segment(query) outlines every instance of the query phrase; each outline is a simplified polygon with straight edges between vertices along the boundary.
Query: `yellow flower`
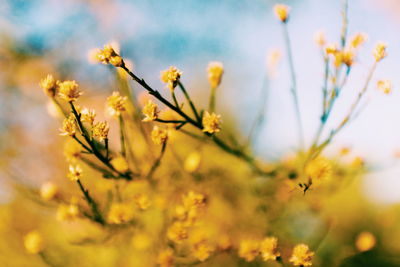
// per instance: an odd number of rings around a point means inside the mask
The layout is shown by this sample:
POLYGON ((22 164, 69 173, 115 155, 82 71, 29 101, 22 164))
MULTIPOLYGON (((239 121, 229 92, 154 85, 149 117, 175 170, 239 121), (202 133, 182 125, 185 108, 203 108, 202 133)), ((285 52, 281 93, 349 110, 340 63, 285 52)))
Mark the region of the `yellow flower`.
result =
POLYGON ((333 54, 333 55, 337 53, 338 51, 337 44, 333 43, 332 44, 328 44, 325 48, 325 49, 326 54, 333 54))
POLYGON ((133 208, 130 204, 122 203, 113 203, 108 214, 108 222, 114 224, 120 224, 128 222, 132 219, 134 215, 133 208))
POLYGON ((47 201, 51 200, 56 196, 58 192, 58 187, 53 183, 51 182, 47 182, 43 184, 40 189, 40 194, 41 198, 47 201))
POLYGON ((326 40, 325 33, 323 31, 319 31, 314 34, 314 41, 318 46, 322 47, 326 44, 326 40))
POLYGON ((145 118, 141 121, 147 122, 156 120, 158 118, 158 114, 159 112, 157 104, 153 103, 152 100, 148 100, 144 107, 143 108, 142 112, 145 116, 145 118))
POLYGON ((281 22, 286 23, 288 19, 289 15, 290 7, 286 5, 280 4, 276 4, 274 7, 274 12, 276 16, 281 22))
POLYGON ((339 154, 339 155, 344 156, 348 155, 350 152, 350 148, 348 147, 342 147, 341 149, 340 147, 339 154))
POLYGON ((278 241, 277 238, 273 237, 267 237, 261 242, 260 246, 260 250, 262 257, 264 261, 272 260, 276 260, 280 255, 280 254, 277 250, 277 245, 278 241))
POLYGON ((193 152, 189 154, 184 163, 184 168, 187 172, 192 173, 196 171, 199 167, 201 162, 201 154, 197 152, 193 152))
POLYGON ((250 239, 246 239, 241 241, 239 247, 239 252, 238 250, 239 257, 243 258, 248 262, 252 261, 256 258, 260 251, 260 245, 259 241, 250 239))
POLYGON ((342 50, 341 54, 343 65, 344 63, 347 67, 351 67, 353 65, 355 57, 355 53, 351 50, 347 49, 343 51, 342 50))
POLYGON ((128 171, 129 169, 128 163, 127 163, 126 159, 122 156, 118 156, 114 158, 113 158, 110 163, 118 172, 124 173, 128 171))
POLYGON ((375 237, 372 233, 368 232, 362 232, 357 236, 355 244, 357 249, 361 252, 367 251, 371 249, 375 246, 376 242, 376 238, 375 237))
POLYGON ((71 102, 76 101, 82 94, 78 87, 79 87, 77 83, 73 80, 74 81, 66 81, 59 83, 59 96, 66 101, 71 102))
POLYGON ((147 194, 139 194, 135 196, 135 201, 138 206, 141 210, 146 210, 150 207, 151 203, 151 202, 147 194))
POLYGON ((206 202, 206 198, 203 194, 192 192, 194 191, 189 191, 187 194, 182 196, 182 202, 185 208, 189 209, 201 207, 205 206, 206 202))
POLYGON ((307 164, 305 172, 307 176, 313 180, 313 182, 319 182, 330 178, 333 174, 332 165, 329 160, 323 157, 318 157, 307 164))
POLYGON ((103 141, 104 140, 108 137, 109 127, 108 123, 106 121, 104 122, 98 122, 94 124, 92 129, 93 137, 99 138, 98 139, 99 141, 103 141))
POLYGON ((188 233, 186 227, 180 222, 175 222, 168 228, 167 235, 168 239, 174 242, 179 244, 180 243, 188 238, 188 233))
POLYGON ((71 139, 66 139, 66 141, 64 145, 64 155, 69 162, 73 162, 78 158, 80 157, 80 152, 81 154, 82 149, 81 145, 76 142, 75 140, 71 139))
POLYGON ((52 75, 48 74, 45 78, 40 81, 40 87, 41 87, 47 96, 53 97, 56 95, 57 89, 57 82, 52 75))
POLYGON ((104 46, 103 50, 100 50, 100 48, 97 52, 96 57, 98 61, 104 64, 111 64, 115 66, 116 67, 120 67, 124 65, 124 62, 122 58, 118 55, 110 44, 104 46))
POLYGON ((282 57, 282 53, 280 49, 274 49, 270 51, 269 51, 267 55, 267 70, 268 74, 272 77, 276 77, 277 67, 282 57))
POLYGON ((390 94, 392 91, 392 85, 391 81, 387 80, 379 80, 377 83, 377 85, 378 89, 384 93, 385 94, 390 94))
POLYGON ((214 246, 210 245, 206 240, 202 240, 202 241, 195 243, 192 248, 192 252, 193 256, 201 262, 203 262, 208 259, 215 249, 214 246))
POLYGON ((214 113, 210 113, 206 111, 204 115, 202 120, 203 126, 203 132, 206 132, 211 133, 211 134, 220 132, 221 116, 214 113))
POLYGON ((82 170, 80 166, 78 165, 69 165, 69 171, 67 175, 67 176, 71 181, 75 181, 79 180, 82 176, 82 170))
POLYGON ((69 117, 64 119, 62 126, 63 127, 59 130, 61 131, 60 135, 65 136, 75 136, 77 128, 76 122, 75 118, 73 114, 69 114, 71 115, 69 117))
POLYGON ((376 62, 378 62, 387 56, 386 49, 386 44, 379 42, 376 46, 373 52, 376 62))
POLYGON ((157 259, 157 263, 162 267, 171 267, 174 265, 173 250, 169 248, 162 250, 158 255, 157 259))
POLYGON ((71 203, 69 204, 60 204, 58 207, 56 215, 56 219, 59 221, 71 221, 78 217, 79 215, 79 209, 76 203, 71 203))
POLYGON ((154 143, 154 144, 159 145, 163 144, 167 141, 168 137, 168 133, 166 129, 161 129, 157 126, 154 126, 154 127, 151 133, 151 138, 154 143))
POLYGON ((350 46, 355 49, 361 46, 367 39, 367 35, 363 33, 358 33, 354 35, 350 41, 350 46))
POLYGON ((120 93, 115 91, 112 95, 107 98, 107 110, 109 115, 111 116, 118 117, 121 113, 122 112, 126 110, 126 105, 127 97, 125 96, 121 96, 120 93))
POLYGON ((222 76, 224 72, 223 64, 220 62, 210 62, 207 69, 209 83, 213 89, 218 87, 221 82, 222 76))
POLYGON ((292 255, 289 261, 293 263, 293 265, 298 266, 311 266, 312 264, 312 259, 314 255, 314 252, 310 251, 308 246, 305 244, 299 244, 294 247, 292 255))
POLYGON ((81 112, 81 120, 82 122, 86 122, 90 124, 91 125, 93 125, 96 115, 96 114, 95 110, 86 108, 84 108, 81 112))
POLYGON ((175 67, 173 66, 172 66, 168 69, 161 72, 161 81, 167 84, 167 88, 169 88, 172 92, 176 86, 182 74, 182 72, 175 67))
POLYGON ((24 240, 24 246, 27 252, 31 254, 37 254, 43 251, 44 247, 44 243, 41 234, 37 231, 32 231, 25 235, 24 240))

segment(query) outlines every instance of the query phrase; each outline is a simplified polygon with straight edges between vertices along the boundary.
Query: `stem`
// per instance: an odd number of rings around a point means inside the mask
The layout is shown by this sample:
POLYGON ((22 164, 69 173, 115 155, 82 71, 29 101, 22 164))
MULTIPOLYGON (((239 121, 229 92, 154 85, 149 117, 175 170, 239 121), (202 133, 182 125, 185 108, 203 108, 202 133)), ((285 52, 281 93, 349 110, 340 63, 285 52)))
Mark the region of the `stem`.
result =
POLYGON ((81 141, 74 135, 72 136, 74 140, 75 140, 86 150, 88 151, 86 152, 93 153, 93 151, 81 141))
POLYGON ((342 27, 341 38, 341 42, 342 50, 346 45, 347 34, 348 26, 348 0, 343 0, 343 4, 342 19, 342 27))
POLYGON ((106 224, 100 212, 96 203, 91 197, 89 194, 88 190, 84 188, 84 187, 80 180, 78 178, 77 183, 85 198, 91 208, 93 214, 93 218, 94 220, 102 225, 106 224))
POLYGON ((109 142, 108 138, 105 138, 104 142, 105 141, 106 158, 108 161, 109 159, 109 142))
POLYGON ((152 176, 156 170, 158 168, 165 153, 167 142, 166 140, 162 145, 161 151, 159 156, 154 163, 150 169, 148 174, 146 176, 147 179, 151 179, 152 177, 152 176))
POLYGON ((179 102, 178 102, 175 94, 175 90, 171 90, 171 92, 172 98, 174 102, 176 107, 180 108, 179 102))
POLYGON ((209 110, 210 112, 214 112, 215 110, 216 92, 216 88, 211 88, 211 92, 209 102, 209 110))
POLYGON ((119 118, 120 133, 120 137, 121 153, 124 158, 126 155, 125 141, 124 128, 124 123, 122 115, 120 115, 119 118))
POLYGON ((182 83, 178 79, 178 85, 182 91, 184 93, 185 97, 189 103, 190 106, 198 122, 201 123, 201 119, 194 104, 193 103, 190 97, 182 83))
POLYGON ((165 120, 157 118, 155 121, 163 123, 184 123, 187 121, 181 120, 165 120))
POLYGON ((299 103, 297 91, 297 83, 295 71, 294 66, 293 57, 290 38, 288 30, 287 23, 283 23, 283 27, 284 35, 286 46, 288 57, 289 66, 291 78, 292 85, 291 87, 291 91, 293 98, 295 106, 295 109, 298 127, 300 148, 303 149, 304 147, 304 137, 301 116, 299 103))

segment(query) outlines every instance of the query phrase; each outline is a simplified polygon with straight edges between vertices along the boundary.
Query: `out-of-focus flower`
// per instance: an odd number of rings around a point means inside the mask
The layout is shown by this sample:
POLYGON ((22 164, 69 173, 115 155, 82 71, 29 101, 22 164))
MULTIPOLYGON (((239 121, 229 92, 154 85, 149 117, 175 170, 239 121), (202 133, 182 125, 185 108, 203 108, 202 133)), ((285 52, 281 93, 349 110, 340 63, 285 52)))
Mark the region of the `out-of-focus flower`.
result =
POLYGON ((72 181, 76 181, 82 178, 82 168, 78 165, 69 165, 69 171, 67 175, 68 178, 72 181))
POLYGON ((73 114, 69 114, 71 115, 69 117, 64 119, 62 126, 62 127, 60 130, 60 135, 65 136, 75 136, 77 128, 76 122, 75 118, 73 114))
POLYGON ((126 105, 127 97, 125 96, 121 96, 119 92, 116 91, 112 93, 112 95, 107 98, 107 111, 110 116, 118 117, 121 113, 122 112, 126 110, 126 105))
POLYGON ((298 266, 310 266, 312 265, 312 261, 314 254, 314 252, 310 251, 308 246, 305 244, 299 244, 294 247, 291 258, 289 260, 293 265, 298 266))
POLYGON ((280 49, 274 49, 270 51, 269 51, 267 55, 267 70, 268 74, 272 77, 275 77, 276 73, 277 67, 282 57, 282 53, 280 49))
POLYGON ((208 259, 213 252, 214 252, 215 248, 205 240, 201 240, 203 241, 198 242, 193 245, 191 250, 194 257, 200 261, 201 262, 203 262, 208 259))
POLYGON ((111 160, 111 165, 119 172, 124 173, 128 171, 129 169, 129 168, 128 164, 126 160, 123 156, 119 155, 111 160))
POLYGON ((351 166, 354 168, 358 168, 362 167, 365 163, 364 159, 362 157, 358 156, 356 156, 351 163, 351 166))
POLYGON ((307 164, 305 171, 306 175, 314 181, 312 182, 319 182, 328 179, 332 176, 333 172, 332 170, 332 166, 329 160, 323 157, 318 157, 307 164))
POLYGON ((387 56, 386 48, 386 44, 381 42, 379 42, 375 47, 373 53, 374 57, 377 63, 378 62, 380 61, 387 56))
POLYGON ((224 71, 224 68, 222 63, 220 62, 210 62, 208 65, 207 71, 208 75, 208 78, 211 88, 216 88, 220 85, 224 71))
POLYGON ((151 202, 148 195, 143 193, 135 196, 135 201, 139 208, 139 209, 143 210, 147 210, 150 207, 151 203, 151 202))
POLYGON ((345 147, 340 148, 339 153, 340 156, 345 156, 349 154, 350 152, 350 148, 345 146, 345 147))
POLYGON ((377 85, 378 89, 384 93, 385 94, 390 94, 392 91, 392 84, 390 80, 379 80, 377 83, 377 85))
POLYGON ((158 255, 157 259, 157 263, 162 267, 172 267, 174 264, 173 250, 169 248, 162 250, 158 255))
POLYGON ((165 129, 161 129, 157 126, 154 126, 154 127, 151 133, 151 138, 154 143, 154 144, 159 145, 163 144, 167 141, 168 137, 168 131, 165 129))
POLYGON ((43 251, 44 247, 44 243, 41 234, 37 231, 32 231, 25 235, 24 240, 24 245, 27 252, 31 254, 37 254, 43 251))
POLYGON ((276 237, 267 237, 261 241, 260 248, 260 252, 262 257, 264 261, 272 260, 276 260, 280 255, 280 254, 277 249, 278 243, 278 241, 276 237))
POLYGON ((331 54, 333 55, 337 53, 338 52, 338 48, 337 44, 334 43, 328 44, 325 48, 326 55, 327 53, 328 55, 331 54))
POLYGON ((221 116, 214 113, 210 113, 206 111, 204 115, 202 120, 203 126, 203 132, 206 132, 211 134, 220 132, 221 118, 221 116))
POLYGON ((56 197, 56 196, 58 192, 58 188, 54 183, 50 182, 47 182, 43 184, 40 189, 40 195, 42 199, 47 201, 51 200, 56 197))
POLYGON ((58 207, 56 215, 56 219, 59 221, 71 221, 75 219, 79 216, 79 208, 75 202, 74 204, 72 200, 72 203, 68 204, 60 204, 58 207))
POLYGON ((274 12, 276 16, 281 22, 286 23, 289 17, 289 15, 290 7, 286 5, 282 4, 276 4, 274 7, 274 12))
POLYGON ((148 234, 142 233, 138 233, 134 235, 132 239, 132 245, 136 250, 140 250, 143 251, 149 248, 152 242, 151 238, 148 234))
POLYGON ((83 93, 79 90, 79 86, 73 79, 72 81, 68 81, 60 82, 58 86, 59 86, 59 96, 66 101, 71 102, 76 101, 82 94, 83 93))
POLYGON ((86 108, 84 108, 81 112, 81 120, 82 122, 86 122, 90 124, 91 125, 93 125, 96 115, 96 114, 95 110, 86 108))
POLYGON ((168 228, 167 233, 167 235, 168 239, 176 243, 182 243, 182 241, 187 239, 188 237, 188 233, 187 229, 182 222, 175 222, 168 228))
POLYGON ((355 244, 357 249, 361 252, 367 251, 371 249, 375 246, 376 242, 376 238, 375 237, 372 233, 368 232, 362 232, 357 236, 355 244))
POLYGON ((187 172, 192 173, 196 171, 199 167, 201 162, 201 154, 197 152, 191 152, 185 160, 184 164, 184 168, 187 172))
POLYGON ((167 87, 172 91, 173 91, 177 84, 182 74, 182 72, 175 67, 173 66, 172 66, 168 69, 161 72, 161 81, 167 84, 167 87))
POLYGON ((243 258, 244 259, 248 262, 250 262, 254 260, 258 255, 260 251, 260 242, 256 240, 250 239, 245 239, 247 240, 242 240, 239 245, 239 252, 238 250, 239 257, 243 258))
POLYGON ((367 39, 367 35, 363 33, 357 33, 351 38, 350 43, 350 47, 355 49, 361 46, 367 39))
POLYGON ((205 206, 206 202, 206 198, 203 194, 197 193, 193 191, 189 191, 188 193, 182 196, 182 201, 185 208, 190 209, 194 207, 200 207, 205 206))
POLYGON ((318 46, 322 47, 326 44, 326 40, 325 33, 323 31, 319 31, 314 34, 314 41, 318 46))
POLYGON ((93 137, 97 138, 100 141, 104 141, 107 137, 108 139, 109 126, 107 122, 105 121, 103 122, 98 122, 94 124, 92 129, 93 137))
POLYGON ((111 206, 110 210, 107 217, 108 222, 114 224, 119 224, 126 223, 133 219, 134 214, 133 209, 133 208, 130 204, 124 203, 113 203, 111 206))
POLYGON ((72 139, 67 139, 65 144, 64 145, 64 155, 69 162, 75 162, 76 159, 80 157, 80 152, 81 154, 82 149, 81 145, 76 142, 72 139))
POLYGON ((47 76, 40 81, 40 86, 43 90, 45 94, 51 97, 55 97, 55 96, 57 92, 57 86, 58 88, 57 82, 52 75, 48 74, 47 76))
POLYGON ((157 104, 153 103, 152 100, 148 100, 146 104, 143 108, 142 112, 145 117, 142 121, 147 122, 156 120, 158 118, 158 114, 159 112, 157 104))

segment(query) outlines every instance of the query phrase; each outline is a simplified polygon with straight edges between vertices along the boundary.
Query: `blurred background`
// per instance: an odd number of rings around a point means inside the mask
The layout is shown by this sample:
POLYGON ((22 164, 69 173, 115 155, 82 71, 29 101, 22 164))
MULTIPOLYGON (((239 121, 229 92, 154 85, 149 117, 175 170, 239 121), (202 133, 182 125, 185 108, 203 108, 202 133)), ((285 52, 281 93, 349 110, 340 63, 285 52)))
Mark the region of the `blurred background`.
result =
MULTIPOLYGON (((197 98, 205 100, 204 90, 208 90, 205 69, 209 61, 217 60, 223 62, 226 70, 223 83, 219 92, 219 105, 224 117, 234 119, 243 135, 248 132, 260 102, 261 89, 265 78, 268 51, 279 49, 283 54, 282 62, 276 72, 275 79, 269 82, 265 124, 254 148, 261 158, 276 160, 296 147, 296 135, 292 101, 289 91, 290 82, 288 74, 281 29, 272 12, 273 1, 264 0, 198 1, 142 1, 70 0, 66 1, 38 0, 2 0, 0 4, 0 110, 0 119, 2 163, 23 172, 28 169, 20 166, 36 165, 37 170, 21 175, 30 180, 42 181, 53 175, 43 168, 47 163, 43 149, 51 146, 58 137, 56 124, 47 114, 44 96, 38 87, 38 81, 48 73, 56 73, 66 79, 76 79, 91 96, 100 95, 112 89, 109 72, 104 66, 91 64, 88 60, 89 51, 108 42, 116 42, 120 45, 123 56, 133 62, 135 71, 153 85, 160 88, 159 71, 175 64, 184 72, 183 80, 197 98)), ((400 111, 400 95, 396 91, 399 80, 397 64, 400 58, 399 39, 396 33, 400 22, 396 16, 400 6, 396 0, 351 0, 349 4, 349 35, 364 31, 369 37, 358 59, 347 86, 333 113, 329 125, 336 126, 347 110, 348 106, 362 85, 372 60, 371 51, 375 43, 380 40, 387 42, 389 57, 379 66, 371 84, 368 106, 360 117, 340 134, 327 151, 336 151, 342 146, 347 146, 373 164, 373 171, 364 181, 363 189, 372 200, 382 203, 400 202, 400 170, 396 166, 394 154, 400 146, 400 128, 397 122, 400 111), (394 85, 394 93, 388 97, 376 93, 374 87, 376 79, 391 79, 394 85)), ((323 75, 323 61, 313 39, 315 31, 324 31, 329 42, 338 42, 341 28, 341 0, 284 1, 293 7, 289 27, 292 38, 299 87, 300 103, 306 139, 310 142, 316 130, 319 121, 321 88, 323 75)), ((8 191, 4 183, 0 192, 2 201, 7 201, 8 191)), ((4 178, 7 173, 0 173, 4 178)))

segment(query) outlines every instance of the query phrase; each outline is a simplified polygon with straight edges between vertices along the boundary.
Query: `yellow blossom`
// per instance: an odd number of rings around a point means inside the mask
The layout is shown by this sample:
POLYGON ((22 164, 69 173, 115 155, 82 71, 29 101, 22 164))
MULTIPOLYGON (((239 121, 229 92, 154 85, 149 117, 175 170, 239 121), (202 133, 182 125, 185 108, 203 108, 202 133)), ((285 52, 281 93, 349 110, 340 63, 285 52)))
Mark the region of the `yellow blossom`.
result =
POLYGON ((326 44, 326 40, 325 33, 323 31, 319 31, 314 34, 314 41, 318 46, 322 47, 326 44))
POLYGON ((356 156, 351 163, 351 166, 354 168, 358 168, 362 167, 365 163, 363 158, 359 156, 356 156))
POLYGON ((250 262, 254 260, 258 255, 260 251, 260 242, 256 240, 248 239, 244 240, 242 240, 239 245, 239 252, 238 250, 239 257, 243 258, 244 259, 248 262, 250 262))
POLYGON ((128 171, 129 169, 128 163, 127 163, 126 159, 122 156, 118 156, 114 158, 113 158, 110 163, 118 172, 124 173, 128 171))
POLYGON ((169 248, 163 250, 158 254, 157 261, 158 265, 159 265, 162 267, 171 267, 174 265, 173 250, 169 248))
POLYGON ((367 251, 371 249, 375 246, 376 242, 376 238, 375 237, 372 233, 368 232, 362 232, 357 236, 355 244, 357 249, 361 252, 367 251))
POLYGON ((268 74, 272 77, 276 77, 276 73, 277 67, 282 57, 282 53, 280 49, 274 49, 270 51, 269 51, 267 55, 267 70, 268 74))
POLYGON ((139 194, 135 196, 135 201, 138 206, 141 210, 146 210, 150 207, 151 203, 151 202, 147 194, 139 194))
POLYGON ((126 105, 127 97, 125 96, 121 96, 119 92, 116 91, 112 93, 112 95, 107 98, 107 110, 109 115, 111 116, 118 117, 121 113, 122 112, 126 110, 126 105))
POLYGON ((126 223, 133 219, 134 214, 133 209, 133 208, 130 204, 124 203, 113 203, 111 206, 110 210, 107 217, 108 222, 114 224, 119 224, 126 223))
POLYGON ((390 94, 392 91, 392 84, 390 80, 379 80, 377 83, 377 85, 378 89, 384 93, 385 94, 390 94))
POLYGON ((386 44, 379 42, 376 46, 373 52, 376 62, 378 62, 380 61, 387 56, 386 48, 386 44))
POLYGON ((106 121, 104 122, 98 122, 94 124, 92 129, 93 137, 97 138, 99 141, 103 141, 108 137, 109 127, 108 123, 106 121))
POLYGON ((61 131, 60 135, 65 136, 75 136, 77 128, 76 122, 75 118, 73 114, 69 114, 71 115, 69 117, 64 119, 62 126, 63 127, 59 130, 61 131))
POLYGON ((294 264, 292 265, 299 266, 311 266, 312 264, 312 259, 314 255, 314 252, 310 251, 308 246, 305 244, 299 244, 294 247, 292 255, 289 261, 294 264))
POLYGON ((188 238, 188 232, 185 226, 180 222, 175 222, 168 228, 167 233, 167 235, 168 239, 174 242, 179 244, 180 243, 188 238))
POLYGON ((192 250, 192 255, 201 262, 203 262, 208 259, 215 249, 210 243, 205 240, 202 240, 202 241, 195 243, 192 247, 191 252, 192 250))
POLYGON ((78 165, 69 165, 69 171, 67 175, 68 178, 72 181, 76 181, 80 179, 81 179, 82 175, 82 170, 80 166, 78 165))
POLYGON ((108 44, 104 46, 103 50, 98 50, 96 56, 97 60, 102 63, 105 64, 111 64, 115 66, 116 67, 120 67, 124 65, 124 62, 122 58, 118 55, 110 44, 108 44))
POLYGON ((81 120, 82 122, 86 122, 90 124, 91 125, 93 124, 96 116, 96 114, 95 110, 86 108, 84 108, 81 112, 81 120))
POLYGON ((280 254, 277 249, 278 242, 277 238, 273 237, 268 237, 261 241, 260 248, 261 255, 264 261, 272 260, 276 260, 280 255, 280 254))
POLYGON ((56 215, 56 219, 59 221, 71 221, 78 217, 79 215, 79 209, 76 203, 71 203, 69 204, 60 204, 58 207, 56 215))
POLYGON ((189 191, 188 193, 182 196, 182 202, 185 208, 189 209, 194 208, 202 207, 205 206, 206 202, 206 198, 203 194, 192 192, 194 191, 189 191))
POLYGON ((68 81, 60 82, 59 85, 59 96, 66 101, 71 102, 76 101, 82 94, 82 93, 79 89, 79 87, 77 83, 73 80, 74 81, 68 81))
POLYGON ((47 182, 43 184, 40 189, 40 195, 42 199, 47 200, 45 201, 51 200, 56 196, 58 192, 58 188, 54 183, 50 182, 47 182))
POLYGON ((333 172, 332 169, 332 165, 329 161, 329 160, 323 157, 318 157, 307 164, 305 172, 307 176, 313 180, 313 182, 320 182, 324 180, 328 179, 332 176, 333 172))
POLYGON ((334 44, 328 44, 325 48, 325 50, 326 54, 333 54, 333 55, 338 52, 337 44, 333 43, 334 44))
POLYGON ((64 145, 64 155, 69 162, 73 162, 78 158, 80 157, 80 152, 81 154, 82 149, 81 145, 76 142, 75 140, 71 139, 66 139, 66 141, 64 145))
POLYGON ((154 144, 159 145, 163 144, 167 141, 168 137, 168 133, 166 129, 161 129, 157 126, 154 126, 154 127, 151 133, 151 138, 154 143, 154 144))
POLYGON ((44 247, 44 243, 41 234, 37 231, 32 231, 25 235, 24 240, 24 246, 27 252, 31 254, 37 254, 43 251, 44 247))
POLYGON ((185 160, 184 164, 184 168, 187 172, 191 173, 195 172, 199 168, 201 161, 201 154, 197 152, 191 152, 185 160))
POLYGON ((211 86, 211 88, 217 88, 221 82, 222 76, 224 71, 223 64, 220 62, 210 62, 207 69, 208 77, 209 82, 211 86))
POLYGON ((354 35, 350 41, 350 46, 355 49, 361 46, 367 39, 367 35, 363 33, 358 33, 354 35))
POLYGON ((350 152, 350 148, 348 147, 342 147, 341 149, 340 147, 339 154, 339 155, 344 156, 349 154, 350 152))
POLYGON ((276 4, 274 7, 274 12, 277 18, 282 22, 286 23, 288 19, 290 10, 289 6, 281 4, 276 4))
POLYGON ((56 95, 58 84, 57 86, 57 82, 52 75, 48 74, 45 78, 40 81, 40 87, 41 87, 47 96, 53 97, 56 95))
POLYGON ((172 92, 176 86, 182 74, 182 72, 175 67, 173 66, 172 66, 168 69, 161 72, 161 81, 167 84, 167 88, 169 88, 172 92))
POLYGON ((157 104, 153 103, 152 100, 148 100, 144 107, 143 108, 142 112, 145 116, 145 118, 141 121, 147 122, 156 120, 158 118, 158 114, 159 112, 157 104))
POLYGON ((204 115, 202 120, 203 126, 203 132, 206 132, 211 134, 216 133, 218 133, 220 130, 221 120, 221 116, 214 113, 210 113, 206 111, 204 115))

